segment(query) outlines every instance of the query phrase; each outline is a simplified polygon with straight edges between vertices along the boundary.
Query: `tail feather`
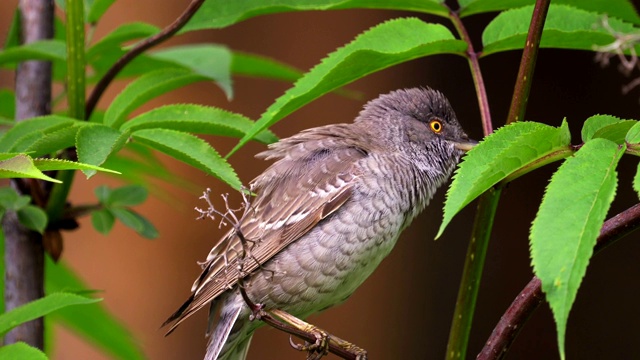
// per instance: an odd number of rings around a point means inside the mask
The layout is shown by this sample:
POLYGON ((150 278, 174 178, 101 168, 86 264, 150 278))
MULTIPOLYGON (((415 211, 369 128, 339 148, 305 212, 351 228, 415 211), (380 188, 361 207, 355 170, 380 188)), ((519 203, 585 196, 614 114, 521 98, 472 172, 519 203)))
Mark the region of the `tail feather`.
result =
POLYGON ((229 346, 227 342, 237 320, 242 310, 242 306, 237 306, 230 309, 227 307, 223 307, 220 318, 214 331, 210 338, 205 357, 204 360, 217 360, 221 354, 226 344, 228 350, 229 346))

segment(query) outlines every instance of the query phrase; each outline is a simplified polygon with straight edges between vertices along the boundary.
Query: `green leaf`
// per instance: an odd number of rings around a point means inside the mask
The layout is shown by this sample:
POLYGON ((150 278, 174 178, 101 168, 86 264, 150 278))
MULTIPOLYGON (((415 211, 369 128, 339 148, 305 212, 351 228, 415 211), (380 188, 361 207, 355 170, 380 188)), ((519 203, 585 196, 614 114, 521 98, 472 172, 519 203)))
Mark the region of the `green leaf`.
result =
POLYGON ((85 6, 86 18, 89 23, 93 24, 97 23, 104 14, 115 1, 116 0, 94 0, 92 1, 88 1, 88 4, 85 6))
POLYGON ((33 160, 34 165, 41 171, 64 170, 95 170, 110 173, 119 174, 119 172, 114 170, 109 169, 92 165, 60 159, 39 158, 33 160))
POLYGON ((115 222, 115 218, 113 214, 109 210, 105 209, 97 210, 91 213, 91 219, 93 227, 101 234, 106 235, 111 231, 115 222))
POLYGON ((234 74, 262 78, 269 78, 273 79, 293 82, 300 78, 303 72, 289 65, 270 58, 264 57, 259 55, 236 51, 233 50, 231 66, 231 72, 234 74))
POLYGON ((596 115, 592 116, 585 120, 581 133, 582 141, 585 142, 592 139, 595 133, 604 127, 610 125, 618 123, 622 121, 621 119, 613 116, 607 115, 596 115))
POLYGON ((19 342, 10 344, 0 347, 0 359, 27 360, 48 360, 47 356, 39 349, 31 346, 23 342, 19 342))
MULTIPOLYGON (((109 55, 110 52, 120 50, 122 44, 129 41, 148 37, 154 35, 160 31, 157 27, 147 23, 137 22, 120 25, 89 48, 88 48, 86 56, 88 62, 93 63, 98 59, 109 55)), ((109 66, 113 64, 118 57, 113 57, 113 61, 109 61, 109 66)))
POLYGON ((277 1, 253 0, 238 1, 210 0, 204 2, 200 9, 181 31, 184 32, 203 29, 220 28, 228 26, 256 16, 284 12, 318 10, 331 10, 355 8, 386 9, 413 11, 433 14, 447 17, 450 11, 438 0, 281 0, 277 1))
POLYGON ((235 152, 257 134, 304 105, 325 94, 366 75, 399 63, 428 55, 440 53, 451 53, 462 54, 467 46, 463 41, 455 39, 449 30, 442 25, 426 23, 413 17, 388 21, 372 28, 360 35, 352 42, 332 53, 295 83, 294 87, 289 90, 267 109, 248 134, 243 137, 230 154, 235 152))
MULTIPOLYGON (((129 136, 128 131, 122 132, 107 126, 96 124, 97 125, 87 126, 78 131, 76 139, 76 144, 78 159, 81 162, 92 165, 102 165, 111 154, 120 150, 126 142, 129 136)), ((83 170, 88 179, 95 174, 96 170, 83 170)))
MULTIPOLYGON (((125 123, 120 129, 134 131, 142 129, 157 128, 169 129, 192 133, 237 137, 243 137, 252 127, 254 122, 247 118, 239 114, 233 113, 217 108, 191 104, 179 104, 160 107, 140 115, 125 123)), ((255 137, 258 141, 268 144, 277 141, 277 137, 269 131, 264 131, 255 137)))
POLYGON ((50 177, 41 172, 34 164, 33 160, 28 156, 24 154, 20 154, 12 158, 6 160, 0 161, 0 178, 34 178, 58 183, 62 183, 60 181, 50 177))
POLYGON ((4 64, 15 63, 30 60, 52 60, 66 61, 66 46, 64 41, 56 40, 42 40, 26 44, 13 47, 0 51, 0 66, 4 64))
POLYGON ((13 188, 6 186, 8 187, 0 187, 0 208, 8 210, 16 211, 28 205, 31 201, 31 196, 22 196, 17 193, 13 188))
POLYGON ((218 154, 216 150, 203 140, 190 134, 173 130, 163 129, 145 129, 132 132, 132 138, 142 144, 171 156, 207 173, 217 177, 236 189, 240 189, 242 184, 231 166, 218 154))
POLYGON ((135 109, 146 102, 162 94, 180 87, 199 81, 207 80, 207 78, 201 75, 188 70, 180 69, 164 69, 150 72, 129 84, 113 101, 105 113, 104 121, 106 125, 117 128, 125 121, 128 114, 135 109))
POLYGON ((142 236, 148 239, 154 239, 158 237, 158 232, 151 222, 136 212, 132 210, 127 208, 113 207, 108 210, 119 220, 126 226, 132 229, 142 236))
POLYGON ((111 193, 111 189, 105 185, 102 185, 95 188, 94 191, 95 196, 96 196, 101 204, 106 204, 111 193))
MULTIPOLYGON (((640 18, 633 5, 629 0, 591 0, 587 1, 581 0, 554 0, 553 4, 561 4, 568 5, 585 10, 602 14, 606 14, 610 17, 618 18, 631 23, 640 24, 640 18)), ((461 8, 460 15, 462 17, 485 12, 495 12, 524 6, 534 4, 536 0, 460 0, 458 2, 461 8)))
MULTIPOLYGON (((602 21, 602 15, 568 6, 551 4, 549 8, 540 45, 543 48, 557 48, 593 51, 595 46, 604 46, 612 43, 617 39, 600 25, 602 21)), ((532 13, 533 5, 521 8, 508 10, 498 15, 485 29, 482 36, 482 41, 484 45, 483 56, 498 52, 524 48, 532 13)), ((627 33, 635 31, 633 25, 611 17, 608 22, 613 29, 622 33, 627 33)))
MULTIPOLYGON (((72 306, 64 308, 52 314, 53 320, 61 323, 115 358, 131 360, 141 360, 146 359, 140 348, 138 343, 127 328, 112 314, 107 310, 103 303, 96 303, 83 306, 72 306)), ((86 292, 87 286, 64 262, 55 263, 47 256, 45 272, 46 280, 46 294, 62 291, 86 292)))
POLYGON ((72 118, 56 115, 49 115, 29 119, 17 123, 0 138, 0 152, 19 151, 26 149, 50 133, 73 126, 78 123, 83 123, 72 118))
POLYGON ((627 133, 625 140, 628 144, 632 145, 633 144, 640 144, 640 122, 637 122, 627 133))
POLYGON ((638 167, 636 173, 633 180, 633 189, 635 190, 639 197, 640 199, 640 164, 639 162, 638 167))
POLYGON ((20 222, 23 225, 27 228, 38 232, 41 234, 43 234, 48 222, 47 215, 45 211, 39 207, 31 205, 27 205, 17 211, 17 215, 20 222))
POLYGON ((79 130, 89 124, 81 121, 77 121, 69 125, 58 129, 52 128, 44 131, 40 131, 35 133, 30 136, 26 136, 19 141, 13 149, 15 151, 19 151, 28 152, 33 157, 37 157, 55 153, 61 150, 73 147, 75 143, 76 136, 79 130), (35 134, 41 135, 37 138, 35 134))
POLYGON ((532 226, 530 237, 532 262, 535 274, 540 278, 544 292, 552 310, 556 324, 560 354, 564 359, 564 343, 567 320, 572 305, 592 254, 600 230, 615 194, 617 183, 617 173, 615 169, 624 149, 607 139, 594 139, 585 143, 576 154, 565 161, 553 176, 532 226))
POLYGON ((518 122, 502 127, 486 138, 464 156, 462 161, 453 177, 453 180, 448 190, 444 208, 443 220, 436 238, 440 236, 453 217, 467 205, 477 197, 500 182, 517 177, 536 168, 565 157, 571 154, 570 143, 570 134, 567 123, 563 121, 562 125, 557 128, 534 122, 518 122))
POLYGON ((0 89, 0 116, 9 119, 15 119, 15 93, 8 89, 0 89))
POLYGON ((147 199, 148 193, 146 189, 142 186, 138 185, 127 185, 111 190, 109 195, 104 204, 111 207, 115 207, 130 206, 138 205, 142 203, 147 199))
POLYGON ((185 45, 168 48, 154 52, 151 56, 154 58, 170 62, 204 76, 214 81, 225 93, 229 100, 233 97, 233 93, 231 77, 231 61, 232 55, 228 48, 224 46, 205 44, 199 44, 197 45, 185 45))
POLYGON ((605 126, 598 130, 593 136, 593 138, 603 138, 614 142, 620 145, 624 143, 627 132, 638 122, 635 120, 623 120, 618 123, 605 126))
POLYGON ((57 310, 68 306, 94 303, 100 301, 100 299, 93 299, 82 296, 76 294, 60 292, 49 294, 42 298, 18 307, 6 313, 0 314, 0 335, 3 335, 15 327, 21 324, 49 314, 57 310))

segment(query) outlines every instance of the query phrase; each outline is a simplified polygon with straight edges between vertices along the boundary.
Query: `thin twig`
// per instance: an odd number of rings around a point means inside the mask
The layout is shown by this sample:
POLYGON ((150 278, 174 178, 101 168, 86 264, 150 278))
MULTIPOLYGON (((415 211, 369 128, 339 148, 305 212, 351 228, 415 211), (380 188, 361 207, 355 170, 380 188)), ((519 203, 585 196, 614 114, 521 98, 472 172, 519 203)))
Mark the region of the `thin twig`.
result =
POLYGON ((121 70, 136 57, 145 51, 154 46, 159 44, 178 32, 193 16, 205 0, 193 0, 181 15, 173 22, 157 34, 139 42, 134 46, 115 63, 100 80, 96 85, 87 101, 85 110, 86 118, 90 117, 98 102, 106 89, 121 70))
MULTIPOLYGON (((497 324, 482 350, 477 356, 477 360, 487 360, 502 359, 526 322, 544 299, 540 280, 535 276, 531 280, 514 300, 497 324)), ((640 204, 636 204, 605 222, 602 227, 594 249, 594 255, 598 253, 621 238, 640 228, 640 204)))

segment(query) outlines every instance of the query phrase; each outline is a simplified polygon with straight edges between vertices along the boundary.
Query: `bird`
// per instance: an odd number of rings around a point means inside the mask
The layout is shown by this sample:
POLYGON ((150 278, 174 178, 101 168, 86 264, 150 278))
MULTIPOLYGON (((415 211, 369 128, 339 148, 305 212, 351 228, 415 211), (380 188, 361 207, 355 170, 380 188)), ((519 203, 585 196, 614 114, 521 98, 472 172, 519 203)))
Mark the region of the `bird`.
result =
POLYGON ((201 265, 202 271, 193 284, 189 298, 162 326, 170 325, 167 335, 194 313, 208 305, 210 309, 206 360, 242 360, 246 358, 253 333, 262 323, 252 319, 252 311, 244 299, 240 286, 251 301, 268 309, 280 309, 301 319, 345 301, 365 280, 391 251, 400 234, 427 205, 438 188, 447 181, 462 155, 475 144, 462 129, 448 100, 441 92, 428 87, 393 90, 366 103, 353 122, 327 125, 308 129, 272 144, 255 157, 274 162, 250 183, 250 191, 255 196, 234 228, 219 240, 201 265), (248 243, 248 256, 243 250, 248 243))

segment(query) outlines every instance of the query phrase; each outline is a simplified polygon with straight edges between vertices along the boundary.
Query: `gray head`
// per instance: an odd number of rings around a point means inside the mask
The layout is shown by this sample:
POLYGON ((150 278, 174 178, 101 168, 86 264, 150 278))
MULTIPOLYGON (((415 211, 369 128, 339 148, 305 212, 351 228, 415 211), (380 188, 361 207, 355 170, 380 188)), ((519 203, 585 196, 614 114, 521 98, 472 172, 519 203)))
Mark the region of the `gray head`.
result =
POLYGON ((443 94, 430 88, 412 88, 398 90, 382 95, 366 104, 356 121, 367 127, 387 129, 382 133, 389 133, 389 140, 399 146, 409 145, 424 149, 427 148, 437 152, 444 157, 458 157, 473 146, 474 142, 470 140, 460 125, 448 100, 443 94))

